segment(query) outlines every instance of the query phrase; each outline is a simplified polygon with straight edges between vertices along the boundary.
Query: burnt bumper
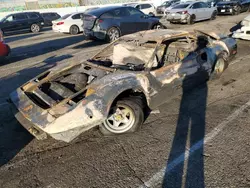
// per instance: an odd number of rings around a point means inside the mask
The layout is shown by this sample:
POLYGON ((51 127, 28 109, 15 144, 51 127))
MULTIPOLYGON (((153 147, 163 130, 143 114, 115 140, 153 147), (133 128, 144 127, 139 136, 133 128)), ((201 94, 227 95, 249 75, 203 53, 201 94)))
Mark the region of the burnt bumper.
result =
POLYGON ((43 140, 47 139, 47 134, 35 125, 31 123, 31 122, 27 120, 21 112, 19 112, 15 105, 12 103, 11 102, 11 107, 12 113, 13 113, 15 117, 22 126, 31 134, 37 139, 39 140, 43 140))

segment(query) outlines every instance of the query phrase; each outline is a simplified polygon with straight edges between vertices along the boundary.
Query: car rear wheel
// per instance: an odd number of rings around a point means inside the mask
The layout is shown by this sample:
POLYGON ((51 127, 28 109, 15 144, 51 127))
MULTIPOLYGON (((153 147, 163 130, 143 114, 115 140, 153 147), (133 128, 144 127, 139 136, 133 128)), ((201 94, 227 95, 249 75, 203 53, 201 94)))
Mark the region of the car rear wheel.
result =
POLYGON ((132 98, 127 98, 129 99, 124 99, 117 101, 117 103, 112 107, 111 108, 109 115, 107 118, 99 128, 102 134, 107 135, 111 135, 122 134, 136 131, 142 124, 144 120, 144 114, 142 105, 136 99, 132 98))
POLYGON ((190 15, 187 21, 188 24, 190 25, 195 23, 195 15, 190 15))
POLYGON ((120 32, 118 28, 114 27, 113 27, 109 29, 107 33, 107 40, 108 42, 112 42, 116 40, 120 37, 120 32))
POLYGON ((240 14, 241 10, 241 8, 242 7, 238 6, 234 9, 233 8, 233 13, 231 14, 236 15, 240 14))
POLYGON ((211 20, 215 20, 217 15, 217 11, 214 11, 211 16, 211 20))
POLYGON ((70 27, 70 34, 73 35, 77 35, 79 32, 79 30, 78 26, 74 25, 70 27))
POLYGON ((41 29, 39 25, 37 24, 32 24, 30 30, 32 31, 30 32, 36 33, 40 32, 40 28, 41 29))

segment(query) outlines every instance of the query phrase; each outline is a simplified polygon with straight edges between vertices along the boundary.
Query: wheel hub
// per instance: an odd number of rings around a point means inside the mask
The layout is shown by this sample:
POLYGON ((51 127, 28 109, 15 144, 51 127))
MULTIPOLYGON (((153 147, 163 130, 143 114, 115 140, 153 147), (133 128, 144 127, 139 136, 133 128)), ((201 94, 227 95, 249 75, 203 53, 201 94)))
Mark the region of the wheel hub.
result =
POLYGON ((125 132, 130 129, 133 125, 135 121, 135 115, 131 108, 125 105, 121 105, 113 109, 113 113, 110 114, 108 118, 104 121, 104 125, 110 132, 117 133, 121 133, 125 132))

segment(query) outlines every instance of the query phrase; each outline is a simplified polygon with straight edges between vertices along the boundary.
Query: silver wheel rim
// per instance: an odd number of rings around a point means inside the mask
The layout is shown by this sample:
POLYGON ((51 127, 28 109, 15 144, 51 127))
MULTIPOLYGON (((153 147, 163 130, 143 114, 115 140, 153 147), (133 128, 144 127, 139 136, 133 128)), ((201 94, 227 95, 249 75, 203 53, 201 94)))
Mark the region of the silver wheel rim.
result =
POLYGON ((215 67, 215 72, 218 73, 222 73, 224 70, 224 60, 220 58, 220 59, 217 60, 215 67))
POLYGON ((71 28, 71 33, 73 34, 77 34, 78 32, 78 28, 74 26, 71 28))
POLYGON ((38 32, 39 30, 40 29, 38 25, 34 24, 31 26, 31 30, 34 32, 38 32))
POLYGON ((119 32, 116 28, 112 28, 109 32, 108 34, 111 41, 113 41, 119 38, 119 34, 120 36, 119 32))
POLYGON ((155 28, 157 30, 161 29, 161 26, 160 25, 156 25, 155 28))
POLYGON ((135 122, 135 115, 132 109, 126 105, 119 105, 112 109, 111 108, 111 113, 108 117, 103 123, 106 129, 111 132, 114 133, 123 133, 127 131, 132 128, 135 122))

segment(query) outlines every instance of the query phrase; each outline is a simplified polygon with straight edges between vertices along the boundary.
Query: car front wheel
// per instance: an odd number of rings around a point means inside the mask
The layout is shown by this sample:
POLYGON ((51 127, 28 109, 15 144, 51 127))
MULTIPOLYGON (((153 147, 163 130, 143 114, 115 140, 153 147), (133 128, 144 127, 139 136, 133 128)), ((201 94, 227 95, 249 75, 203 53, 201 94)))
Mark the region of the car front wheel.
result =
POLYGON ((227 63, 225 56, 227 55, 223 53, 219 55, 215 64, 214 69, 211 75, 211 79, 214 79, 219 78, 228 66, 228 61, 227 63))
POLYGON ((32 31, 30 32, 36 33, 40 32, 40 28, 41 29, 39 25, 37 24, 32 24, 30 30, 32 31))
POLYGON ((109 114, 107 118, 99 128, 102 134, 107 135, 111 135, 122 134, 136 131, 142 124, 144 120, 144 114, 143 109, 139 102, 135 100, 134 101, 132 97, 127 99, 123 99, 118 101, 117 102, 111 109, 109 114))

